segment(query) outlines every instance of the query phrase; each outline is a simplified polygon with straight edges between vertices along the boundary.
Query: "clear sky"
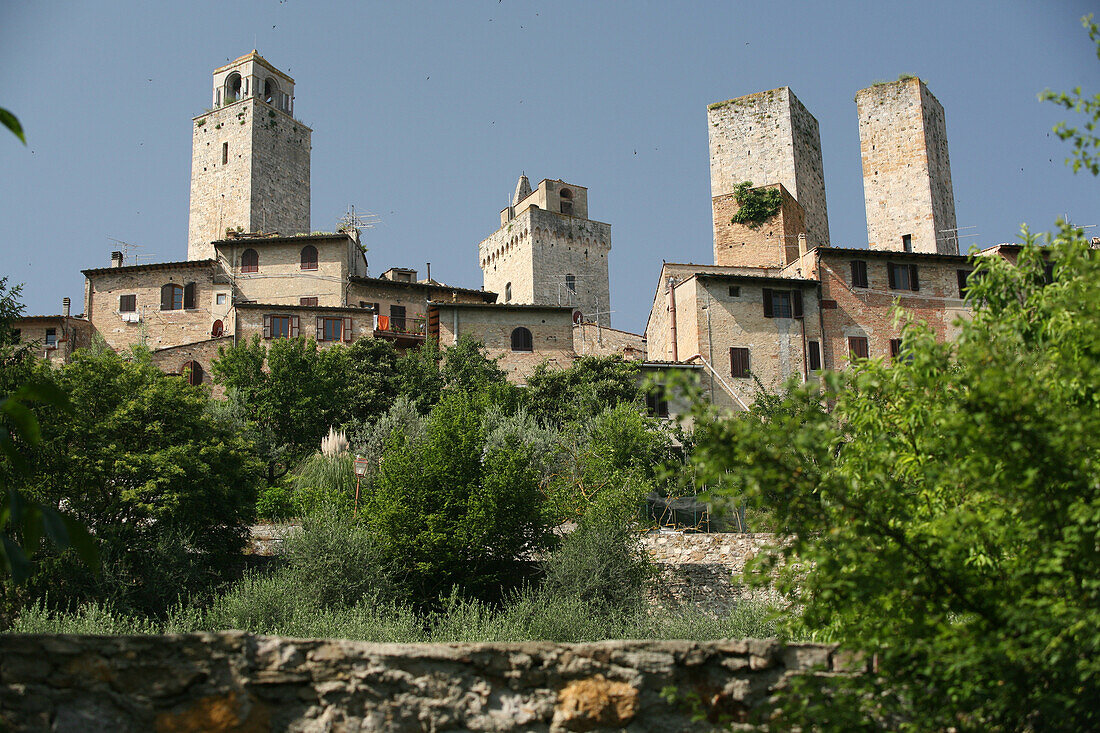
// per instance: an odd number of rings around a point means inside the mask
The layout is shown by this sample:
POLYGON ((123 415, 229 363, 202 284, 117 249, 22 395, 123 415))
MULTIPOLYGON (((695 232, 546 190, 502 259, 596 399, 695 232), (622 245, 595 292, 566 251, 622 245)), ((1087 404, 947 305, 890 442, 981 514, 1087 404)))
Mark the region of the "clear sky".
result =
POLYGON ((0 104, 20 116, 30 145, 0 135, 0 274, 24 284, 28 313, 58 313, 65 294, 82 308, 83 268, 106 266, 117 239, 137 246, 144 261, 186 259, 191 119, 210 105, 212 69, 254 48, 296 80, 296 115, 313 128, 312 229, 332 230, 349 204, 378 215, 380 223, 365 234, 371 273, 432 262, 432 277, 450 284, 478 288, 477 242, 494 231, 521 170, 533 179, 556 178, 589 187, 590 217, 612 224, 611 279, 614 326, 643 329, 662 259, 706 263, 712 259, 706 109, 708 103, 788 84, 820 123, 832 243, 839 246, 867 246, 854 93, 860 88, 907 73, 921 76, 945 108, 958 222, 979 246, 1015 240, 1021 223, 1048 230, 1060 214, 1079 224, 1100 224, 1100 182, 1063 165, 1069 148, 1048 132, 1065 115, 1036 96, 1043 88, 1100 91, 1100 65, 1078 18, 1098 8, 1078 0, 871 2, 530 2, 523 0, 370 3, 293 0, 254 2, 67 2, 0 0, 0 104))

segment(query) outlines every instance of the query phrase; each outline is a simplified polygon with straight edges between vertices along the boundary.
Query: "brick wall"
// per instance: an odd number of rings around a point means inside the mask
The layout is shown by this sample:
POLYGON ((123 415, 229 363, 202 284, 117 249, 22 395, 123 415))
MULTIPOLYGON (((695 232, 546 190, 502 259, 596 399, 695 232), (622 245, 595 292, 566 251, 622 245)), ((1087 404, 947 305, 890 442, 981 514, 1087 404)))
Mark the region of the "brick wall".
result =
POLYGON ((318 305, 334 307, 344 306, 346 278, 348 274, 349 242, 345 235, 335 235, 328 237, 261 238, 229 240, 216 243, 218 258, 225 271, 232 274, 236 298, 263 303, 281 303, 298 305, 302 297, 316 297, 318 305), (313 246, 318 250, 317 269, 307 270, 301 269, 301 252, 307 246, 313 246), (248 249, 255 250, 258 258, 258 271, 254 273, 241 272, 241 256, 248 249))
POLYGON ((445 347, 456 342, 456 314, 458 336, 470 336, 483 343, 490 358, 499 358, 499 364, 512 382, 523 383, 539 364, 546 361, 559 368, 567 368, 574 361, 572 316, 570 309, 496 305, 484 307, 449 307, 445 304, 439 304, 439 344, 445 347), (525 327, 532 333, 532 352, 518 352, 511 349, 512 332, 518 327, 525 327))
POLYGON ((772 184, 755 189, 778 189, 782 198, 779 212, 756 228, 732 222, 732 218, 741 208, 732 192, 712 199, 714 242, 714 265, 726 266, 766 267, 779 268, 798 258, 798 235, 806 232, 803 208, 781 184, 772 184))

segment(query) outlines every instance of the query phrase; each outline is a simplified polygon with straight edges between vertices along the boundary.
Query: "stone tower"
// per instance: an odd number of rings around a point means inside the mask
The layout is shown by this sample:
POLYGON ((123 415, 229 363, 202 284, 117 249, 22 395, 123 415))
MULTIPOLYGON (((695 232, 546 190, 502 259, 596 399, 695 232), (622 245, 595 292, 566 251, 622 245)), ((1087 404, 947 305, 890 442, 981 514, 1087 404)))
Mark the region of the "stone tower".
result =
POLYGON ((860 90, 856 95, 869 245, 872 249, 912 251, 927 253, 958 254, 955 208, 943 108, 920 79, 909 77, 860 90))
POLYGON ((212 241, 224 239, 228 228, 251 232, 276 232, 285 235, 310 232, 310 166, 311 130, 293 118, 294 81, 253 51, 213 71, 212 110, 194 118, 188 242, 188 260, 214 258, 212 241))
POLYGON ((501 212, 499 229, 479 244, 479 258, 485 289, 496 292, 500 303, 552 305, 571 305, 580 311, 582 320, 610 326, 610 294, 608 270, 608 256, 611 246, 610 225, 588 219, 587 188, 557 180, 542 180, 534 191, 524 174, 518 181, 511 205, 501 212))
POLYGON ((818 122, 787 86, 708 105, 708 119, 712 205, 714 223, 715 265, 780 266, 786 263, 784 250, 792 245, 786 239, 797 235, 792 226, 804 229, 809 247, 829 245, 829 232, 818 122), (750 180, 755 188, 782 186, 781 221, 778 226, 753 228, 731 224, 731 216, 739 209, 733 196, 737 185, 750 180))

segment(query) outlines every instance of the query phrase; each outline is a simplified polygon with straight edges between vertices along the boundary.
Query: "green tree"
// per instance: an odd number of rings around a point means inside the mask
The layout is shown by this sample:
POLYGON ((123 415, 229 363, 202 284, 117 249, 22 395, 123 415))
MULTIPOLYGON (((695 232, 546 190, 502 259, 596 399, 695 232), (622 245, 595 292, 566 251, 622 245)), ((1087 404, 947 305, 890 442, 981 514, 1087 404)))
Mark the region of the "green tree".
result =
POLYGON ((1030 234, 1015 267, 995 257, 976 257, 969 295, 975 312, 955 343, 938 343, 928 328, 911 322, 903 330, 907 358, 890 364, 870 360, 847 372, 825 374, 823 391, 795 388, 764 414, 733 418, 717 424, 695 453, 705 475, 736 474, 742 496, 769 509, 791 541, 757 569, 777 574, 779 587, 801 603, 800 631, 837 640, 850 649, 877 653, 879 676, 804 685, 784 702, 785 726, 801 724, 818 729, 1094 730, 1100 721, 1100 507, 1100 290, 1100 261, 1079 230, 1064 226, 1040 248, 1030 234), (1054 267, 1049 286, 1043 273, 1048 256, 1054 267))
POLYGON ((522 556, 546 545, 547 529, 542 513, 538 474, 518 446, 506 445, 485 451, 482 421, 473 396, 461 390, 447 392, 431 412, 424 429, 424 438, 415 441, 396 430, 384 455, 363 517, 379 536, 389 558, 405 567, 407 592, 417 603, 431 602, 454 586, 476 596, 494 595, 518 581, 523 571, 522 556))
POLYGON ((6 109, 0 107, 0 123, 9 130, 26 145, 25 135, 22 127, 19 121, 15 115, 6 109))
POLYGON ((208 408, 208 393, 158 370, 141 351, 127 359, 102 346, 81 350, 55 374, 58 387, 70 398, 73 410, 41 409, 42 442, 30 455, 33 468, 27 478, 27 494, 47 507, 64 508, 91 530, 105 549, 104 577, 97 582, 64 560, 32 581, 39 590, 48 590, 55 600, 86 595, 107 598, 136 609, 157 614, 180 595, 213 587, 238 562, 255 502, 255 488, 261 471, 249 445, 215 418, 208 408))
POLYGON ((604 357, 586 356, 576 360, 567 370, 556 369, 545 363, 539 365, 527 381, 527 403, 531 411, 541 422, 560 427, 571 421, 590 420, 607 408, 623 403, 641 404, 642 396, 636 365, 617 356, 604 357))

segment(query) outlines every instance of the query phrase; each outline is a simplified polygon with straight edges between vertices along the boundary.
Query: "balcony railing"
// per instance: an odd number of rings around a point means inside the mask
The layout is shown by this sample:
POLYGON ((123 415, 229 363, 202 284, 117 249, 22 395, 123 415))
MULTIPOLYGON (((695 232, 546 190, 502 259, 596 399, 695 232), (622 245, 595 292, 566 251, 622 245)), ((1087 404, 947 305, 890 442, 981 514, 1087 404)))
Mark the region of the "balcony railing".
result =
POLYGON ((425 317, 405 318, 397 318, 381 315, 375 315, 374 330, 379 333, 397 335, 425 336, 426 331, 426 321, 425 317))

